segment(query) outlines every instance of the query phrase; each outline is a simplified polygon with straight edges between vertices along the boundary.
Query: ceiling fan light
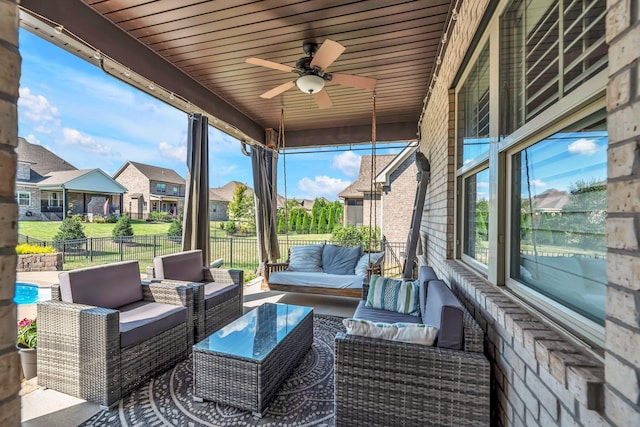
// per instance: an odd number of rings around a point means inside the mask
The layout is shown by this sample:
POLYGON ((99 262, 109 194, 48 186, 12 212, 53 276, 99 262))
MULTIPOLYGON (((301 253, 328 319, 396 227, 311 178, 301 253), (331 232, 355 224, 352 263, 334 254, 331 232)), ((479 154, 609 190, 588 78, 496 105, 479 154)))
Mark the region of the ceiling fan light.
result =
POLYGON ((316 93, 323 89, 325 83, 323 79, 316 75, 309 74, 302 76, 296 80, 296 84, 301 91, 305 93, 312 94, 316 93))

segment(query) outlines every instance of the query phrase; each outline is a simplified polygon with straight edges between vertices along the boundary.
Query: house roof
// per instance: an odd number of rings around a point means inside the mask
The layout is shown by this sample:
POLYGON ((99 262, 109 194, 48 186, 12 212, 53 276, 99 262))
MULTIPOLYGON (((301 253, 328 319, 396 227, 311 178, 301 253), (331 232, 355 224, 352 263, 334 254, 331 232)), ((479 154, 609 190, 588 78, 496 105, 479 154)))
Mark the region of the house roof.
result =
POLYGON ((45 176, 51 172, 66 171, 72 171, 77 170, 77 168, 41 145, 29 143, 26 139, 19 137, 17 146, 15 150, 19 161, 30 164, 31 171, 30 182, 39 182, 43 180, 45 176))
POLYGON ((105 172, 100 169, 86 169, 84 170, 76 170, 51 172, 41 181, 37 185, 40 189, 47 190, 56 190, 65 189, 73 191, 92 193, 121 194, 125 192, 126 188, 112 178, 105 172))
MULTIPOLYGON (((356 180, 350 185, 337 195, 341 198, 360 198, 364 197, 364 193, 370 191, 371 173, 371 155, 361 156, 361 160, 359 174, 356 180)), ((376 176, 389 165, 389 163, 397 156, 393 155, 376 155, 375 158, 376 176)))
POLYGON ((144 164, 132 161, 127 161, 114 173, 113 178, 116 179, 126 168, 129 164, 137 169, 146 177, 151 181, 156 181, 168 183, 185 185, 185 179, 173 170, 168 168, 144 164))
POLYGON ((560 212, 570 199, 570 195, 568 192, 555 189, 549 189, 533 197, 534 202, 534 209, 538 211, 549 212, 560 212))
POLYGON ((209 200, 212 201, 224 202, 228 202, 231 200, 228 200, 219 193, 218 194, 217 189, 211 189, 210 187, 209 192, 209 200))
POLYGON ((379 172, 375 178, 375 183, 377 183, 385 185, 389 184, 389 180, 394 171, 401 165, 412 155, 418 150, 418 142, 412 142, 399 153, 395 157, 386 167, 382 169, 380 173, 379 172))

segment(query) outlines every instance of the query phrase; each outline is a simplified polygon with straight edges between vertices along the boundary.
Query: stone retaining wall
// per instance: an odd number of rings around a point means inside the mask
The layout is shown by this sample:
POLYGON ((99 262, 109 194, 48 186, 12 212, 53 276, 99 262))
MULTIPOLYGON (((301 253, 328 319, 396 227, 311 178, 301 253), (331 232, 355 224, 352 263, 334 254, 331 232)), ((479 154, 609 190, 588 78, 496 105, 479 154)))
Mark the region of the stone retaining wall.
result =
POLYGON ((18 259, 16 271, 19 272, 44 271, 62 271, 63 267, 62 257, 62 253, 50 253, 48 254, 38 254, 18 255, 18 259))

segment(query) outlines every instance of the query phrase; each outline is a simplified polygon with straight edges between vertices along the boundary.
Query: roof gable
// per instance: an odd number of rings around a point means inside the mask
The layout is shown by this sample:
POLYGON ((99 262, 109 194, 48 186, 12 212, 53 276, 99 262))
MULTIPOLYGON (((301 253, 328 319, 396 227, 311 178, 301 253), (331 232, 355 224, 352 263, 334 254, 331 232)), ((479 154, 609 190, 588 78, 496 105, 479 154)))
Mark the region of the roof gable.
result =
MULTIPOLYGON (((355 181, 338 194, 338 197, 343 198, 360 198, 364 197, 364 193, 370 191, 371 183, 372 155, 361 156, 361 160, 359 174, 355 181)), ((396 156, 394 155, 375 155, 375 161, 376 177, 396 156)))
POLYGON ((19 136, 17 145, 15 150, 19 161, 30 164, 31 172, 31 176, 30 181, 40 181, 51 172, 77 170, 77 168, 44 147, 40 145, 31 143, 19 136))
POLYGON ((89 169, 85 170, 80 170, 53 172, 46 176, 45 179, 38 183, 38 187, 42 189, 60 189, 63 185, 65 189, 73 191, 120 194, 125 192, 126 188, 112 178, 106 173, 100 169, 89 169))
POLYGON ((185 185, 185 179, 172 169, 156 166, 144 164, 132 161, 127 161, 114 173, 113 178, 116 179, 125 170, 130 166, 136 169, 144 176, 151 181, 155 181, 168 183, 185 185))

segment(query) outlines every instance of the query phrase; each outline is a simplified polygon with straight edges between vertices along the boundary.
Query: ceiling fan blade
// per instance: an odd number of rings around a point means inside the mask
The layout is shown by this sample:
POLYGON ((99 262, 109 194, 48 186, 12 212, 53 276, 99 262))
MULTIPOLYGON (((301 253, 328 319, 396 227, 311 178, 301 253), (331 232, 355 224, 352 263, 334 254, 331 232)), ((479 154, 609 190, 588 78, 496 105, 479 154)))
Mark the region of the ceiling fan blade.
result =
POLYGON ((254 65, 262 66, 268 68, 289 72, 293 71, 292 67, 271 61, 261 59, 257 58, 247 58, 244 62, 254 65))
POLYGON ((295 81, 290 81, 286 83, 285 83, 270 90, 260 95, 261 98, 266 99, 270 99, 278 95, 295 86, 295 81))
POLYGON ((310 64, 311 67, 317 66, 324 71, 328 67, 343 53, 346 48, 340 44, 336 42, 329 39, 326 39, 318 50, 315 54, 310 64))
POLYGON ((328 93, 325 88, 322 90, 313 94, 317 104, 320 109, 324 109, 331 108, 332 104, 331 100, 328 93))
POLYGON ((332 77, 331 82, 343 85, 361 89, 365 89, 373 91, 376 87, 377 81, 376 79, 365 77, 345 74, 331 73, 332 77))

